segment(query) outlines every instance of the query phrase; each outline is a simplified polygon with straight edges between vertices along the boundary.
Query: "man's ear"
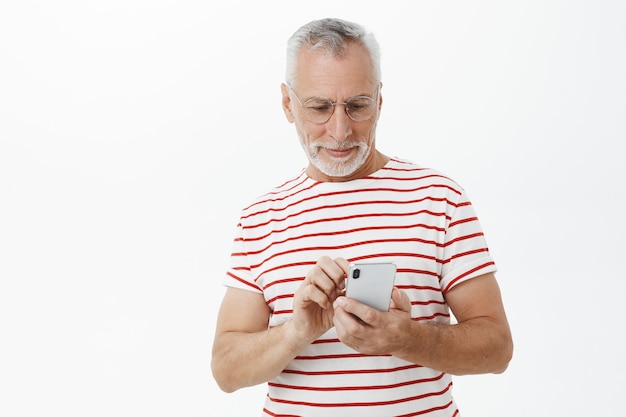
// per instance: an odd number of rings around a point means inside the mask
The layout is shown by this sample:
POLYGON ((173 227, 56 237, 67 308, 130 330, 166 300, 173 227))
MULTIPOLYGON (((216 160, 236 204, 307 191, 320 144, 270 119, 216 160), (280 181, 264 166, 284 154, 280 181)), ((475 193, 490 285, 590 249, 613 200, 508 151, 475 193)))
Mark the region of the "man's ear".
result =
POLYGON ((282 83, 281 85, 282 101, 282 107, 287 119, 290 123, 294 123, 295 118, 291 107, 292 103, 288 88, 286 84, 282 83))

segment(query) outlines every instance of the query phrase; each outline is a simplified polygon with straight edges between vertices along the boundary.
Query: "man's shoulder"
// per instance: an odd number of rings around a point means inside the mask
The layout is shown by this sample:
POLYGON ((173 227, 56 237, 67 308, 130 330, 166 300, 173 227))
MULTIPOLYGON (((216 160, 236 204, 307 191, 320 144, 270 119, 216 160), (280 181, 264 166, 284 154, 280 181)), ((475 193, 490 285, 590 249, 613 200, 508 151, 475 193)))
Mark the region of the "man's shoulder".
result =
POLYGON ((256 207, 267 205, 273 205, 275 202, 284 200, 295 193, 301 192, 311 186, 311 182, 303 169, 298 173, 285 180, 281 183, 271 188, 267 192, 258 195, 250 200, 248 204, 243 210, 248 211, 256 207))
POLYGON ((393 157, 378 173, 379 177, 386 178, 392 178, 402 180, 410 180, 419 181, 425 183, 433 183, 444 184, 461 191, 462 187, 450 177, 438 169, 422 166, 407 159, 393 157))

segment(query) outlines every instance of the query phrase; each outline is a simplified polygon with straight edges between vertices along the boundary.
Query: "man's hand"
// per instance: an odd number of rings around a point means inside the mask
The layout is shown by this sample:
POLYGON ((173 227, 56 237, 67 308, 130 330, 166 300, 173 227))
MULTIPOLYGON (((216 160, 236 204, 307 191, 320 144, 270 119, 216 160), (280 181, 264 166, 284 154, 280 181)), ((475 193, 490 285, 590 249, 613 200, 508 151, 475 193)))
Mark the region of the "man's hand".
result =
POLYGON ((389 312, 381 312, 346 297, 339 297, 335 302, 334 323, 340 340, 357 351, 366 354, 390 354, 410 362, 452 374, 460 375, 503 372, 511 359, 513 344, 509 327, 503 307, 499 289, 493 273, 488 273, 456 285, 446 295, 446 300, 452 312, 457 320, 457 324, 444 324, 426 321, 413 321, 410 316, 411 304, 407 294, 395 288, 392 294, 392 306, 389 312))
POLYGON ((406 345, 411 321, 411 304, 408 296, 395 287, 392 293, 392 300, 389 312, 382 312, 350 298, 340 297, 335 300, 334 307, 334 323, 338 336, 342 342, 359 352, 367 354, 388 354, 406 345))
POLYGON ((345 286, 345 278, 349 265, 348 261, 342 258, 332 259, 326 256, 319 259, 316 264, 307 274, 301 285, 294 295, 293 314, 291 325, 297 337, 310 343, 330 329, 333 325, 333 302, 343 293, 345 286))

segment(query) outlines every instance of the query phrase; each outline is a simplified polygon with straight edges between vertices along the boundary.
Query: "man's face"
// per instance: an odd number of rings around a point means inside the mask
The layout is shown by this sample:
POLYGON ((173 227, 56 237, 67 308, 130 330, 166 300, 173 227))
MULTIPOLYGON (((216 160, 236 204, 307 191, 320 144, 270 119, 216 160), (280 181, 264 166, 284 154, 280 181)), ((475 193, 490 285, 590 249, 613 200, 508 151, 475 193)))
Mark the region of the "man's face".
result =
POLYGON ((311 178, 321 181, 344 181, 359 178, 371 173, 375 170, 375 131, 382 101, 379 88, 367 50, 359 44, 349 44, 347 54, 340 58, 333 57, 327 51, 313 51, 303 48, 298 56, 297 67, 292 92, 286 85, 282 85, 283 107, 289 122, 294 123, 302 145, 310 162, 307 173, 311 178), (333 102, 342 103, 356 96, 368 96, 375 100, 375 111, 370 119, 362 121, 354 121, 348 116, 344 105, 337 104, 330 119, 325 123, 317 124, 308 120, 298 99, 303 103, 313 98, 329 99, 333 102))

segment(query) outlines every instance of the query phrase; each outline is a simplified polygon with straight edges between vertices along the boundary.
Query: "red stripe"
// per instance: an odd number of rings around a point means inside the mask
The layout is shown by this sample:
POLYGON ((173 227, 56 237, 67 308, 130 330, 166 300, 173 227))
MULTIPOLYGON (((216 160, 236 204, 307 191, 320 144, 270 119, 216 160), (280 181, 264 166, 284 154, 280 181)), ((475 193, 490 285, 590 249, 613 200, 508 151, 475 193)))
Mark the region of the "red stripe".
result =
MULTIPOLYGON (((431 185, 410 189, 377 188, 367 189, 362 189, 325 193, 310 196, 278 208, 272 207, 256 212, 250 213, 241 217, 240 221, 243 219, 248 219, 260 215, 265 215, 271 212, 276 213, 283 212, 310 200, 322 199, 339 195, 373 192, 397 192, 401 193, 414 192, 434 187, 452 189, 445 185, 439 185, 429 186, 431 185)), ((367 204, 383 205, 381 204, 399 205, 414 204, 426 201, 445 202, 449 205, 455 207, 459 206, 455 203, 445 198, 433 197, 428 196, 420 199, 403 201, 393 200, 361 200, 354 202, 322 206, 317 206, 294 213, 290 216, 295 216, 309 212, 330 208, 343 208, 353 206, 359 206, 367 204)), ((273 203, 282 199, 269 200, 273 203)))
POLYGON ((273 417, 303 417, 298 415, 284 414, 277 414, 265 408, 263 408, 263 412, 273 417))
MULTIPOLYGON (((420 415, 428 414, 432 412, 437 411, 443 410, 449 408, 453 403, 451 400, 448 404, 438 407, 434 407, 429 409, 423 410, 417 412, 406 414, 397 417, 412 417, 420 415)), ((452 417, 458 416, 458 410, 455 410, 455 411, 452 417)))
POLYGON ((438 381, 446 375, 442 373, 436 377, 401 382, 393 384, 383 385, 361 386, 326 387, 328 386, 320 387, 314 387, 296 386, 269 382, 268 385, 274 387, 294 390, 315 391, 350 391, 373 390, 381 390, 398 388, 413 385, 438 381))
MULTIPOLYGON (((444 175, 436 174, 431 174, 427 175, 414 177, 393 177, 387 176, 367 177, 364 178, 375 180, 410 181, 418 181, 425 180, 431 178, 442 178, 448 180, 450 179, 444 175)), ((462 194, 456 188, 445 185, 445 186, 458 194, 462 194)), ((400 170, 396 169, 395 172, 408 172, 411 170, 400 170)), ((389 171, 394 171, 394 169, 389 169, 389 171)), ((442 185, 436 183, 432 185, 442 185)))
MULTIPOLYGON (((413 253, 391 252, 387 253, 378 253, 365 255, 348 259, 349 262, 354 262, 368 259, 388 257, 389 258, 398 257, 417 258, 430 260, 438 263, 442 263, 444 262, 432 256, 413 253)), ((316 264, 316 261, 306 261, 308 262, 303 262, 280 265, 266 270, 255 278, 256 283, 259 279, 267 273, 281 269, 302 266, 311 266, 316 264)), ((300 251, 298 250, 293 252, 300 251)))
POLYGON ((492 261, 490 261, 474 268, 459 276, 453 280, 444 288, 443 292, 445 293, 457 282, 467 276, 482 269, 483 269, 496 264, 492 261))
POLYGON ((421 274, 432 275, 436 276, 438 275, 434 272, 427 270, 416 269, 410 268, 398 268, 397 272, 401 272, 409 274, 421 274))
MULTIPOLYGON (((314 237, 337 236, 345 234, 357 233, 362 231, 385 230, 402 230, 416 228, 423 228, 431 230, 436 230, 440 232, 445 232, 445 228, 424 224, 417 223, 419 224, 404 225, 398 226, 394 225, 372 226, 334 231, 330 232, 312 233, 286 238, 287 239, 273 241, 264 248, 258 251, 249 253, 261 253, 266 250, 275 245, 282 244, 292 241, 314 237)), ((245 241, 256 241, 265 239, 271 234, 284 232, 290 228, 286 228, 281 230, 273 230, 266 235, 254 237, 246 237, 245 241)), ((295 225, 289 227, 294 228, 309 225, 306 223, 303 223, 295 225)), ((343 219, 345 218, 337 218, 337 220, 343 219)), ((245 240, 241 238, 238 240, 245 240)))
POLYGON ((336 338, 332 338, 334 339, 320 339, 316 340, 311 344, 317 344, 334 343, 340 343, 340 339, 336 338))
POLYGON ((412 253, 392 252, 384 253, 365 255, 348 259, 348 261, 353 262, 375 258, 390 257, 398 257, 417 258, 430 260, 439 263, 443 262, 433 256, 412 253))
MULTIPOLYGON (((444 216, 448 218, 445 213, 437 213, 426 210, 420 210, 416 212, 390 213, 367 213, 348 216, 332 217, 326 217, 312 221, 308 221, 293 225, 283 229, 277 230, 272 230, 271 234, 281 232, 291 229, 314 224, 337 221, 343 221, 353 219, 384 217, 402 217, 413 216, 421 214, 428 214, 435 217, 440 217, 444 216)), ((306 213, 332 208, 340 208, 340 206, 321 206, 293 214, 286 218, 273 218, 263 223, 255 224, 241 227, 246 230, 267 226, 271 223, 279 223, 284 221, 288 218, 294 218, 306 213)), ((426 227, 434 228, 434 226, 424 224, 423 226, 426 227)), ((440 228, 435 228, 438 230, 444 230, 440 228)), ((261 237, 267 237, 267 235, 261 237)), ((254 239, 259 239, 258 237, 254 239)))
POLYGON ((357 353, 351 353, 349 354, 335 354, 323 355, 301 356, 296 356, 293 360, 310 360, 331 359, 354 358, 380 357, 389 357, 393 355, 388 354, 376 355, 372 355, 357 353))
POLYGON ((450 246, 450 245, 466 240, 484 236, 484 233, 480 232, 470 234, 458 237, 449 241, 445 243, 444 247, 450 246))
POLYGON ((294 278, 289 278, 273 281, 269 283, 263 287, 263 291, 271 287, 272 286, 279 284, 284 284, 292 282, 296 282, 303 281, 305 277, 292 277, 294 278))
POLYGON ((275 316, 285 314, 292 314, 293 312, 293 310, 277 310, 272 312, 272 314, 275 316))
POLYGON ((450 316, 450 314, 446 313, 436 313, 430 316, 413 317, 412 320, 417 321, 426 321, 435 319, 437 317, 444 317, 449 318, 450 316))
MULTIPOLYGON (((329 251, 355 247, 380 243, 421 243, 427 245, 433 245, 439 247, 443 246, 435 242, 417 238, 406 238, 404 239, 389 239, 367 240, 360 241, 348 244, 340 245, 316 246, 311 246, 283 251, 277 252, 270 256, 262 259, 264 260, 257 264, 249 266, 252 269, 259 268, 267 262, 277 257, 303 252, 314 251, 329 251)), ((258 252, 250 252, 247 254, 258 254, 258 252)))
POLYGON ((269 399, 274 402, 289 404, 294 405, 299 405, 315 407, 324 407, 328 408, 333 407, 350 407, 373 406, 391 405, 406 402, 418 400, 430 397, 443 395, 449 390, 452 384, 450 383, 441 392, 435 392, 393 400, 386 401, 370 402, 333 403, 317 403, 297 401, 291 401, 272 397, 268 395, 269 399))
POLYGON ((429 300, 427 301, 413 301, 412 300, 411 305, 421 305, 423 306, 435 304, 443 305, 447 304, 443 301, 435 300, 429 300))
POLYGON ((478 218, 476 217, 470 217, 472 218, 461 219, 454 222, 452 222, 449 224, 449 228, 450 228, 457 225, 474 221, 478 221, 478 218))
MULTIPOLYGON (((427 286, 411 285, 398 285, 396 286, 400 289, 411 290, 426 290, 439 292, 442 290, 438 287, 427 286)), ((437 276, 437 274, 433 273, 429 275, 433 275, 437 276)))
POLYGON ((261 289, 257 286, 242 279, 229 272, 227 272, 227 275, 241 283, 246 285, 252 288, 256 291, 261 291, 261 289))
MULTIPOLYGON (((294 298, 294 294, 280 294, 273 298, 266 301, 268 305, 269 304, 274 302, 277 300, 281 299, 294 298)), ((291 311, 293 311, 292 309, 291 311)))
POLYGON ((441 262, 444 264, 446 264, 454 260, 465 256, 474 255, 480 253, 484 253, 488 252, 488 248, 484 247, 486 248, 480 248, 470 251, 455 254, 450 258, 441 262))
MULTIPOLYGON (((386 166, 381 169, 381 171, 404 172, 417 172, 421 171, 430 170, 427 168, 420 167, 402 168, 397 168, 386 166)), ((399 164, 409 165, 413 165, 411 164, 397 159, 391 158, 394 161, 399 164)), ((444 178, 448 178, 447 177, 439 175, 444 178)))
POLYGON ((305 375, 315 376, 326 375, 334 375, 357 374, 365 374, 388 373, 402 371, 412 369, 421 368, 421 365, 409 365, 401 367, 382 369, 372 369, 350 370, 321 371, 308 371, 290 370, 286 369, 282 373, 305 375))
POLYGON ((265 270, 262 275, 257 276, 254 280, 256 282, 260 279, 263 274, 282 269, 287 268, 302 266, 311 266, 316 264, 316 261, 306 261, 308 262, 303 262, 295 263, 280 265, 276 267, 265 270))

